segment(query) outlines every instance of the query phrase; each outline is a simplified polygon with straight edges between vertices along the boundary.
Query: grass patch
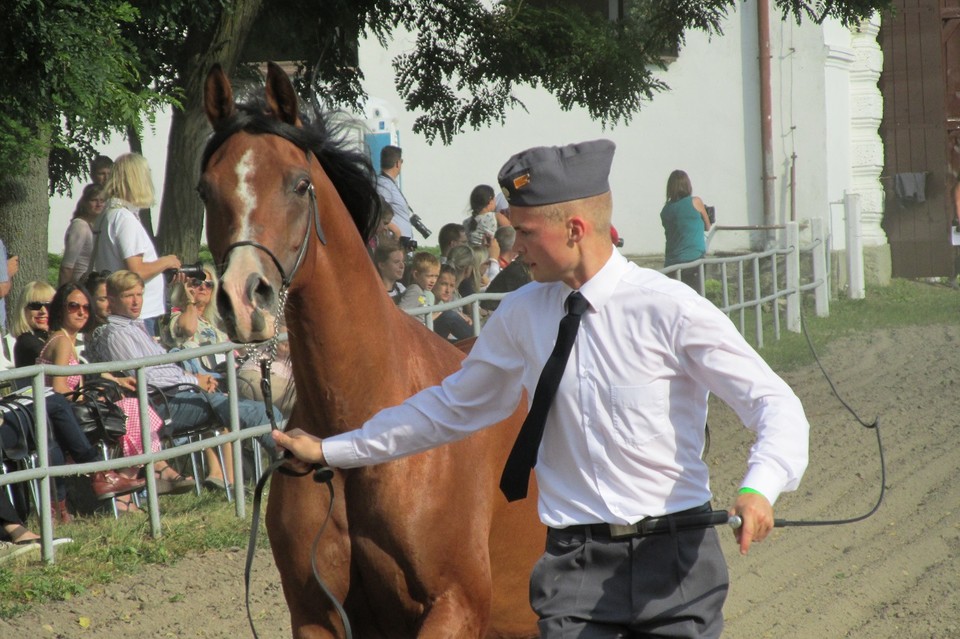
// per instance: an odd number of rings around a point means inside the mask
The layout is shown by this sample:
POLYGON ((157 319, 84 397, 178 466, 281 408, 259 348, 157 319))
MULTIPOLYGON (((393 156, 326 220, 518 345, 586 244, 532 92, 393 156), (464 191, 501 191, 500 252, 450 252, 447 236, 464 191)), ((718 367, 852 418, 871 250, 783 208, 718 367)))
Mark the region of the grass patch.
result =
MULTIPOLYGON (((73 538, 74 543, 57 546, 55 564, 47 565, 33 555, 31 560, 14 560, 0 565, 0 618, 11 618, 36 605, 51 601, 66 600, 121 577, 147 570, 150 565, 173 563, 188 553, 246 547, 250 528, 251 505, 248 499, 247 518, 243 521, 237 521, 234 505, 227 502, 223 494, 206 492, 199 497, 193 494, 161 497, 161 514, 162 536, 156 539, 151 538, 148 515, 144 514, 123 516, 117 521, 111 516, 78 517, 74 523, 57 526, 56 535, 73 538)), ((266 534, 261 526, 257 547, 268 547, 266 534)), ((39 530, 39 525, 35 519, 27 523, 35 530, 39 530)))
MULTIPOLYGON (((960 292, 947 285, 900 279, 894 279, 888 287, 868 287, 865 299, 851 300, 844 297, 830 300, 830 317, 816 318, 812 296, 806 296, 802 309, 806 329, 817 353, 825 351, 833 340, 857 333, 878 329, 913 326, 960 324, 960 292)), ((775 370, 786 371, 813 363, 813 357, 804 334, 786 331, 785 314, 781 315, 781 340, 774 341, 772 316, 768 313, 764 315, 764 347, 758 351, 775 370)), ((747 312, 747 338, 753 345, 753 314, 747 312)))

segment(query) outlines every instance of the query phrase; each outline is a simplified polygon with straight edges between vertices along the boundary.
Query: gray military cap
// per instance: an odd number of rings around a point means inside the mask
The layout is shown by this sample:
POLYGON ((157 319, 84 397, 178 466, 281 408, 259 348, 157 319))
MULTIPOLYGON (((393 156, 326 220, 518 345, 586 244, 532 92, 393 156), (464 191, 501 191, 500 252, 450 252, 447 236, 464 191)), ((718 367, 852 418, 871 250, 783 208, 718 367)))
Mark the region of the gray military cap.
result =
POLYGON ((499 172, 498 181, 510 205, 531 207, 559 203, 598 195, 610 191, 608 177, 616 145, 610 140, 600 139, 558 147, 535 147, 516 154, 507 161, 499 172))

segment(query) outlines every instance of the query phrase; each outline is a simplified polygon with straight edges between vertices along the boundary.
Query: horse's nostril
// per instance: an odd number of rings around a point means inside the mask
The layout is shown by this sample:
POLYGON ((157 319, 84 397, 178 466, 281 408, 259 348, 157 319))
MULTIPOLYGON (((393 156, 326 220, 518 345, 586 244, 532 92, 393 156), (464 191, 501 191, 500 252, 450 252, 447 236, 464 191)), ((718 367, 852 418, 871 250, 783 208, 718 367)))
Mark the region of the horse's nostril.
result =
POLYGON ((267 280, 258 274, 252 274, 248 277, 246 286, 247 297, 255 308, 268 309, 272 309, 275 303, 276 298, 276 294, 274 289, 267 280))

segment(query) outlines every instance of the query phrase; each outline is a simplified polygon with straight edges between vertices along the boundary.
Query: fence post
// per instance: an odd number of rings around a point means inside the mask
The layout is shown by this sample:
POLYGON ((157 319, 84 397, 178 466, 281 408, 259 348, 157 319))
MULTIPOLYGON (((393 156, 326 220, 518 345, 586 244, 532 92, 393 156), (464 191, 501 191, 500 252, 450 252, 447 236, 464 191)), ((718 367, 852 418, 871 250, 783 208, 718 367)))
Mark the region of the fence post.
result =
POLYGON ((801 328, 800 321, 800 260, 799 227, 798 222, 787 222, 785 226, 784 248, 788 250, 786 257, 786 290, 790 292, 787 297, 786 318, 787 329, 794 332, 800 332, 801 328))
POLYGON ((813 281, 818 284, 815 289, 815 312, 818 317, 829 317, 829 298, 830 294, 826 258, 826 240, 823 230, 823 220, 819 218, 812 218, 811 222, 813 275, 813 281))
POLYGON ((846 193, 844 197, 846 248, 846 258, 848 270, 848 295, 850 299, 863 299, 865 296, 863 256, 862 251, 862 231, 860 223, 861 214, 860 195, 856 193, 846 193))

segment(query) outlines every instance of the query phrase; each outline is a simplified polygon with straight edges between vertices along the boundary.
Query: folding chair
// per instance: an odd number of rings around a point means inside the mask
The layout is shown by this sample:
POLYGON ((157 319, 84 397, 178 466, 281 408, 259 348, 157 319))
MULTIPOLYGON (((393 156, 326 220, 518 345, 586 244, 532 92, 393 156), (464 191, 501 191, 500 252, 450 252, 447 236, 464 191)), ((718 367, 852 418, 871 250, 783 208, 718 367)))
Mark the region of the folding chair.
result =
MULTIPOLYGON (((148 390, 148 397, 151 403, 164 422, 159 433, 161 440, 169 447, 176 447, 178 441, 196 442, 206 435, 216 436, 227 429, 209 403, 205 393, 197 385, 184 383, 161 389, 151 385, 148 390), (173 420, 170 402, 174 396, 183 391, 195 392, 202 397, 207 408, 205 417, 196 423, 190 424, 178 423, 173 420)), ((200 496, 202 480, 201 470, 205 470, 203 456, 197 462, 197 453, 193 452, 189 456, 196 487, 196 494, 200 496)), ((227 476, 225 457, 222 445, 217 445, 216 453, 223 475, 227 476)), ((230 484, 225 481, 225 489, 228 501, 232 501, 232 490, 230 484)))
MULTIPOLYGON (((0 398, 0 417, 5 417, 4 422, 16 431, 17 442, 15 446, 5 448, 0 445, 0 473, 8 473, 7 462, 18 469, 34 469, 38 467, 38 459, 34 436, 34 425, 33 398, 20 394, 10 394, 0 398)), ((27 483, 36 512, 39 516, 40 493, 39 480, 31 480, 27 483)), ((13 492, 12 484, 7 484, 6 489, 10 500, 16 504, 13 492)))

